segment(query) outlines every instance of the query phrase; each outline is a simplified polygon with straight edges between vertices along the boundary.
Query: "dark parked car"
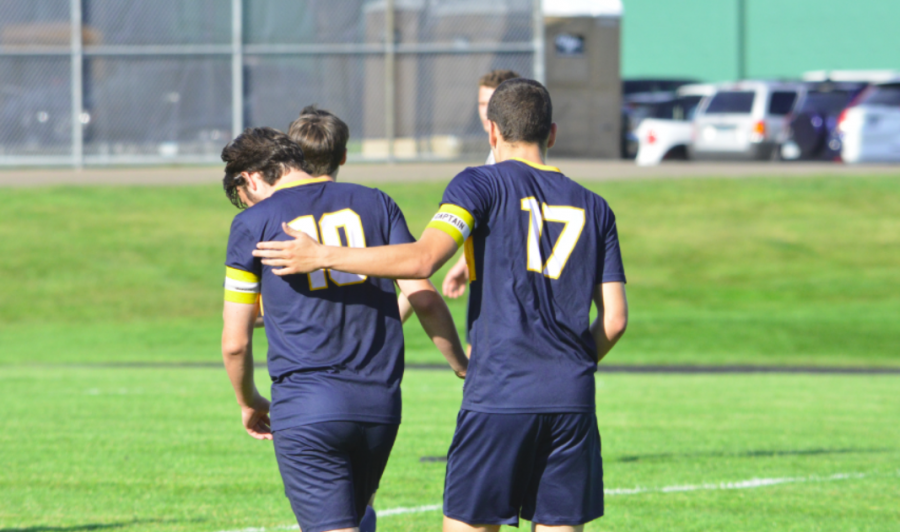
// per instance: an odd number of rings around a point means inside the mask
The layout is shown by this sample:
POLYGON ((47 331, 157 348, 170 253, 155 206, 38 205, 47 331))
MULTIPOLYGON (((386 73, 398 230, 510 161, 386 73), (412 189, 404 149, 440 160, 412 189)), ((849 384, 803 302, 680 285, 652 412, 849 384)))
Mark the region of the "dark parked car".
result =
POLYGON ((791 116, 786 139, 781 143, 780 158, 787 160, 834 160, 840 156, 841 146, 840 138, 837 134, 836 129, 840 114, 869 84, 864 82, 820 82, 807 84, 808 91, 798 110, 791 116))

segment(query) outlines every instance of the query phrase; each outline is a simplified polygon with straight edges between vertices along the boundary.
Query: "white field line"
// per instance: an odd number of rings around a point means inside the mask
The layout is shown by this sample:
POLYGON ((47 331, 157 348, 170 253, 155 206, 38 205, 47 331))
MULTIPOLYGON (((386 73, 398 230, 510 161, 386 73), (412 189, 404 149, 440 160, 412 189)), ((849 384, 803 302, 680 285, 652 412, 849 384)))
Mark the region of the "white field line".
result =
MULTIPOLYGON (((866 478, 874 475, 862 473, 842 473, 826 476, 789 477, 771 478, 755 478, 741 481, 720 483, 710 483, 690 485, 677 485, 653 488, 645 488, 641 487, 605 489, 603 493, 607 496, 614 496, 635 495, 649 493, 669 493, 711 490, 730 490, 753 489, 776 485, 794 483, 814 483, 866 478)), ((381 510, 377 510, 377 516, 382 517, 394 515, 437 511, 442 509, 442 504, 436 504, 413 507, 401 507, 381 510)), ((269 532, 293 530, 298 530, 297 524, 268 527, 254 527, 218 532, 269 532)))

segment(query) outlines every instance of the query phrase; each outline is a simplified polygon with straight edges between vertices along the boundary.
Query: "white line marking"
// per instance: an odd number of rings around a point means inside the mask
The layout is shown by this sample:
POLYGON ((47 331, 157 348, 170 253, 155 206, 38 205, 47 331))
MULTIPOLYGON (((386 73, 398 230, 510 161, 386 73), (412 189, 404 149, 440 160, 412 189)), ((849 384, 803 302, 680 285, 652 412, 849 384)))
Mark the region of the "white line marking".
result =
MULTIPOLYGON (((789 477, 773 478, 755 478, 741 481, 720 483, 711 483, 691 485, 677 485, 654 488, 645 488, 641 487, 605 489, 603 494, 610 496, 635 495, 649 493, 670 493, 709 490, 729 490, 752 489, 776 485, 792 483, 825 482, 854 479, 860 479, 872 476, 872 474, 856 473, 841 473, 828 476, 789 477)), ((442 504, 436 504, 413 507, 403 507, 381 510, 377 510, 377 516, 382 517, 402 514, 421 513, 442 510, 442 504)), ((255 527, 218 532, 269 532, 293 530, 298 530, 298 525, 283 525, 271 527, 255 527)))
POLYGON ((434 505, 427 505, 415 507, 401 507, 384 510, 376 510, 377 516, 385 516, 402 514, 427 512, 431 511, 442 510, 442 504, 436 504, 434 505))
POLYGON ((642 494, 647 493, 668 493, 707 490, 727 490, 750 489, 782 484, 809 482, 826 482, 840 480, 865 478, 869 475, 858 473, 843 473, 824 477, 820 476, 769 478, 756 478, 737 482, 691 485, 680 485, 657 488, 641 488, 643 487, 612 489, 604 490, 604 494, 609 496, 642 494))

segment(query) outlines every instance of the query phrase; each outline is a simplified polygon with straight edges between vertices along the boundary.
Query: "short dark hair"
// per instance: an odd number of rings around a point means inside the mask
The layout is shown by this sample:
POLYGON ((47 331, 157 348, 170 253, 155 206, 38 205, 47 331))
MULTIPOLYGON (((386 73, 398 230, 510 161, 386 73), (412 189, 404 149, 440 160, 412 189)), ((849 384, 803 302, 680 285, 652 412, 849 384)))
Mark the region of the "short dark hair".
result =
POLYGON ((327 110, 319 109, 315 106, 307 106, 300 113, 299 117, 290 124, 288 132, 291 139, 299 144, 304 154, 304 170, 311 176, 331 175, 337 170, 346 152, 346 147, 349 137, 349 129, 346 123, 327 110))
POLYGON ((502 82, 494 92, 488 105, 487 119, 496 123, 504 140, 509 143, 524 142, 544 145, 548 140, 552 123, 552 104, 549 93, 542 84, 534 80, 519 78, 502 82))
POLYGON ((512 70, 498 69, 490 72, 482 76, 479 80, 479 87, 484 87, 496 89, 501 83, 511 79, 520 78, 520 74, 512 70))
POLYGON ((241 176, 242 172, 260 172, 265 182, 274 184, 291 169, 303 170, 304 156, 300 146, 282 132, 268 127, 258 127, 247 129, 223 148, 221 158, 226 163, 223 187, 230 201, 239 208, 247 207, 240 199, 238 188, 246 185, 245 179, 241 176))

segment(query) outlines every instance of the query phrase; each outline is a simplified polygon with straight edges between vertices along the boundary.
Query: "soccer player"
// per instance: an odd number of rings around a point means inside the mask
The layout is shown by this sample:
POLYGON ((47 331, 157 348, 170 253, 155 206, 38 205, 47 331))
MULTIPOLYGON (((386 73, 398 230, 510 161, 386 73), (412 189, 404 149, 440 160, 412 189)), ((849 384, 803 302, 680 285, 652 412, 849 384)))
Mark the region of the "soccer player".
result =
POLYGON ((417 243, 362 249, 340 248, 322 245, 286 227, 296 240, 260 243, 255 254, 284 278, 323 267, 393 278, 428 278, 464 244, 472 276, 468 324, 473 346, 456 431, 449 452, 444 491, 444 531, 496 531, 501 524, 516 525, 520 515, 533 522, 536 530, 576 531, 603 514, 602 460, 595 410, 595 372, 598 364, 623 334, 627 323, 627 302, 615 218, 606 201, 564 176, 559 169, 542 164, 546 151, 556 140, 550 95, 539 82, 518 78, 499 85, 489 102, 490 143, 498 164, 465 169, 446 188, 440 209, 417 243), (599 310, 596 322, 589 324, 589 312, 592 300, 599 310))
MULTIPOLYGON (((488 104, 496 88, 504 81, 521 77, 517 72, 510 70, 502 70, 498 69, 485 74, 479 79, 478 90, 478 113, 485 132, 490 135, 490 122, 487 116, 488 104)), ((457 263, 452 266, 445 277, 442 284, 442 291, 445 296, 454 299, 461 297, 464 293, 469 278, 469 274, 465 256, 461 255, 457 263)), ((493 150, 490 150, 485 164, 495 164, 493 150)))
MULTIPOLYGON (((221 157, 226 164, 223 184, 229 199, 238 207, 250 206, 233 219, 227 252, 222 350, 226 369, 234 388, 247 432, 256 439, 273 439, 286 494, 303 532, 374 532, 374 519, 368 519, 368 528, 358 528, 378 485, 396 436, 401 412, 400 383, 403 371, 403 335, 392 281, 334 270, 318 270, 302 276, 278 277, 251 255, 258 242, 282 237, 281 220, 290 220, 291 226, 331 245, 361 247, 414 242, 399 208, 385 193, 361 186, 334 182, 337 171, 346 154, 347 128, 336 116, 321 113, 301 117, 294 123, 305 142, 303 149, 284 134, 269 128, 250 128, 225 147, 221 157), (272 383, 272 404, 257 391, 253 378, 252 333, 260 296, 263 300, 265 327, 269 342, 268 365, 272 383)), ((433 341, 459 376, 464 376, 467 362, 446 305, 429 282, 397 281, 433 341)))

